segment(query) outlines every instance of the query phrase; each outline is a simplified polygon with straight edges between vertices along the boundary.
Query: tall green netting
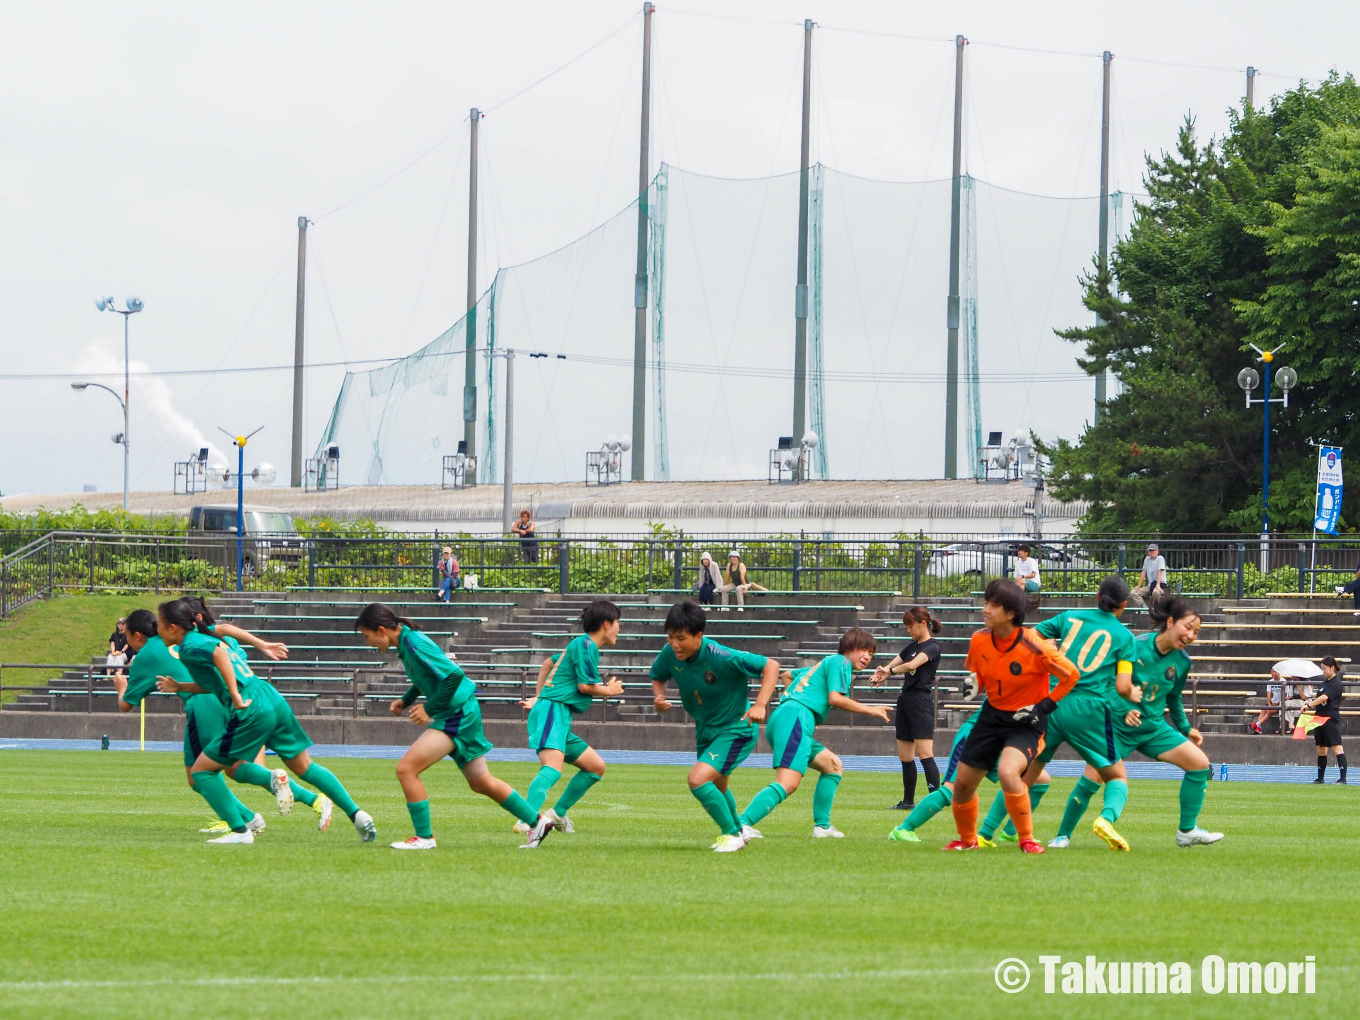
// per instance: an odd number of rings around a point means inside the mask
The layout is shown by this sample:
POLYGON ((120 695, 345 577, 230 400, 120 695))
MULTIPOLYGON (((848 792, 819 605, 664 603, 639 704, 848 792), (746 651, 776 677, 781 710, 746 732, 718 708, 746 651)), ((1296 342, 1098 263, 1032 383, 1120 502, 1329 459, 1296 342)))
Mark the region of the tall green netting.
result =
POLYGON ((654 455, 653 464, 653 478, 660 480, 670 479, 667 420, 665 357, 665 318, 663 312, 665 304, 665 236, 668 205, 668 167, 663 162, 652 184, 652 198, 648 205, 649 227, 649 285, 653 392, 652 415, 654 455))
POLYGON ((483 355, 479 376, 483 381, 478 383, 485 395, 484 428, 485 440, 479 466, 479 480, 484 484, 492 483, 499 477, 500 449, 497 427, 499 422, 498 395, 496 384, 498 360, 494 355, 497 349, 496 338, 496 316, 497 296, 496 279, 494 278, 488 293, 489 310, 486 333, 486 350, 483 355))
POLYGON ((968 446, 967 474, 978 478, 982 473, 980 455, 982 450, 979 341, 977 326, 978 292, 975 200, 972 177, 965 175, 962 179, 962 253, 961 322, 962 374, 966 397, 963 403, 965 416, 964 425, 968 446))
POLYGON ((810 218, 809 241, 809 297, 808 348, 809 419, 811 428, 820 438, 812 458, 813 474, 823 479, 830 478, 827 427, 825 408, 825 372, 822 324, 822 240, 823 192, 822 183, 823 169, 820 164, 812 168, 809 178, 809 210, 810 218))

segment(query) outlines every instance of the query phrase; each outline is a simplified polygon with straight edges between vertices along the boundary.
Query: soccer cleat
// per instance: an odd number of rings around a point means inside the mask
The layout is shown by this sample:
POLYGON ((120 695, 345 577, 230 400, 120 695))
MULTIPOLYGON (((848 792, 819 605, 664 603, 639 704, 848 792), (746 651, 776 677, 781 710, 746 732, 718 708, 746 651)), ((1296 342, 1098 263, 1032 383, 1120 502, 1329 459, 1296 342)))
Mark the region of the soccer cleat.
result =
POLYGON ((530 830, 530 826, 526 823, 520 820, 517 820, 512 827, 512 832, 520 835, 527 834, 530 830))
POLYGON ((319 795, 313 806, 313 810, 318 814, 318 830, 323 832, 327 830, 332 819, 333 805, 329 798, 323 795, 319 795))
POLYGON ((1044 846, 1036 840, 1030 839, 1019 839, 1018 842, 1021 852, 1027 854, 1041 854, 1045 852, 1044 846))
POLYGON ((287 771, 282 768, 275 768, 271 774, 271 791, 275 794, 279 815, 288 815, 291 811, 294 800, 287 771))
POLYGON ((997 844, 992 840, 984 836, 979 833, 977 841, 979 848, 996 848, 997 844))
POLYGON ((741 832, 742 839, 748 842, 753 839, 760 839, 764 837, 759 830, 752 826, 743 824, 741 832))
POLYGON ((353 822, 361 837, 361 841, 365 843, 374 841, 377 836, 377 828, 372 818, 365 812, 360 810, 355 813, 353 822))
POLYGON ((390 844, 391 848, 401 850, 431 850, 436 848, 437 844, 435 838, 424 838, 417 836, 413 836, 403 841, 390 844))
POLYGON ((1209 832, 1197 826, 1189 831, 1176 831, 1176 844, 1180 847, 1187 847, 1195 845, 1207 845, 1218 842, 1224 838, 1224 834, 1209 832))
POLYGON ((555 820, 552 827, 557 831, 566 834, 574 833, 574 827, 568 816, 560 816, 553 812, 555 820))
POLYGON ((199 830, 200 833, 225 833, 231 831, 230 827, 226 822, 219 819, 213 822, 208 826, 199 830))
POLYGON ((525 843, 521 845, 519 849, 536 849, 554 828, 558 816, 551 809, 541 813, 537 821, 530 829, 526 836, 525 843))
POLYGON ((1095 822, 1092 830, 1095 835, 1105 841, 1111 850, 1126 851, 1130 849, 1127 841, 1117 832, 1109 821, 1100 816, 1095 822))
POLYGON ((1001 830, 997 835, 996 838, 999 842, 1014 843, 1018 841, 1018 835, 1001 830))
POLYGON ((1055 849, 1067 849, 1070 845, 1070 839, 1068 836, 1058 835, 1048 843, 1048 848, 1055 849))
POLYGON ((961 839, 957 839, 945 845, 941 850, 956 851, 973 850, 977 849, 979 845, 976 841, 969 843, 961 839))
POLYGON ((835 838, 837 839, 844 838, 844 834, 833 826, 814 826, 813 833, 813 838, 835 838))
POLYGON ((740 835, 724 834, 713 847, 714 852, 721 853, 735 852, 744 849, 746 842, 740 835))
POLYGON ((1333 785, 1348 785, 1347 779, 1344 776, 1336 780, 1335 780, 1333 785))
POLYGON ((919 836, 912 829, 894 828, 888 835, 888 839, 893 841, 910 842, 918 843, 922 842, 919 836))
POLYGON ((248 831, 255 833, 259 833, 265 830, 266 824, 261 814, 257 812, 247 824, 248 831))
POLYGON ((230 832, 223 836, 206 841, 210 844, 228 845, 241 844, 253 844, 254 840, 254 834, 248 830, 242 833, 230 832))
POLYGON ((915 808, 915 803, 903 799, 897 804, 888 809, 891 810, 902 810, 909 811, 915 808))
POLYGON ((1313 785, 1320 785, 1325 783, 1324 778, 1320 777, 1310 782, 1313 785))

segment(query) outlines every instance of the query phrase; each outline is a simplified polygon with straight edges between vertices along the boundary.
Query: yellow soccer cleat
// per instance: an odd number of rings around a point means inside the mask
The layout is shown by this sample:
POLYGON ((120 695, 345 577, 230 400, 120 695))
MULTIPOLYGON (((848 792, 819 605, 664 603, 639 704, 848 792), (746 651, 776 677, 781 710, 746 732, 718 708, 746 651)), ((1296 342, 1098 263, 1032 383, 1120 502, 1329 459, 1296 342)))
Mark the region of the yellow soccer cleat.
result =
POLYGON ((997 848, 997 843, 979 834, 977 838, 977 844, 978 848, 997 848))
POLYGON ((208 826, 199 830, 200 833, 225 833, 231 831, 230 826, 225 822, 219 819, 213 822, 208 826))
POLYGON ((1116 831, 1111 823, 1102 817, 1095 821, 1092 831, 1095 835, 1106 842, 1110 849, 1118 851, 1129 851, 1130 847, 1127 841, 1116 831))

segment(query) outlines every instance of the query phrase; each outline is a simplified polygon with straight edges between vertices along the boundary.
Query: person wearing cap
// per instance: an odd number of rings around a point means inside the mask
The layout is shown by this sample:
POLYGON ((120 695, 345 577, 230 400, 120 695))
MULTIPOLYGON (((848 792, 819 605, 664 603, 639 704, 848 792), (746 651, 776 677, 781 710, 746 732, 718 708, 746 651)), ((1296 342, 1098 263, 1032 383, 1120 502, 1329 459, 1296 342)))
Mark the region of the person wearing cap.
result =
POLYGON ((1130 594, 1141 606, 1146 606, 1147 597, 1159 598, 1167 592, 1166 576, 1167 566, 1165 558, 1160 555, 1158 544, 1153 542, 1148 544, 1140 575, 1138 586, 1134 587, 1130 594))
POLYGON ((1354 602, 1354 616, 1360 617, 1360 566, 1357 566, 1355 577, 1347 584, 1343 586, 1335 586, 1336 595, 1352 594, 1354 602))
POLYGON ((733 549, 729 554, 728 564, 723 574, 723 583, 720 589, 724 611, 728 606, 728 594, 735 591, 739 611, 744 611, 744 596, 747 591, 767 591, 770 590, 756 583, 749 578, 746 566, 741 559, 739 550, 733 549))
POLYGON ((121 617, 117 619, 115 631, 110 635, 108 656, 106 660, 106 665, 115 668, 113 675, 121 677, 123 673, 123 668, 130 660, 133 654, 130 647, 126 631, 126 617, 121 617))
POLYGON ((438 565, 438 571, 440 575, 440 584, 435 596, 437 600, 446 602, 450 601, 452 591, 461 585, 460 565, 453 553, 451 547, 446 546, 441 549, 441 555, 438 565))

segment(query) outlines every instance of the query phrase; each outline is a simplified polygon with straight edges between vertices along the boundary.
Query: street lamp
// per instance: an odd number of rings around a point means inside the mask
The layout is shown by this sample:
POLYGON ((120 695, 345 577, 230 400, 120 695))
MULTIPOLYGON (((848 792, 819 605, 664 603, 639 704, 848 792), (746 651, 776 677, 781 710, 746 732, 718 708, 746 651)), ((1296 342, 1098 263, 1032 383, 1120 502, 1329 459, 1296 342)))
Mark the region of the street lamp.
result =
MULTIPOLYGON (((101 311, 107 311, 122 315, 124 320, 124 392, 120 401, 124 414, 124 428, 121 440, 124 450, 123 510, 129 510, 129 461, 130 453, 129 420, 129 341, 128 320, 132 314, 136 314, 144 310, 144 302, 140 298, 133 296, 127 298, 123 309, 115 308, 113 296, 95 298, 95 305, 101 311)), ((73 384, 73 388, 80 391, 91 385, 100 384, 73 384)), ((98 388, 108 389, 117 396, 116 392, 103 385, 98 388)))
MULTIPOLYGON (((244 529, 243 493, 245 473, 244 468, 244 450, 248 440, 264 428, 257 429, 246 435, 235 435, 220 427, 218 429, 232 439, 232 443, 238 450, 238 469, 236 474, 237 492, 237 517, 236 530, 237 538, 236 591, 242 591, 243 560, 244 529)), ((256 467, 251 473, 253 480, 264 485, 272 484, 276 476, 275 468, 267 462, 256 467)))
POLYGON ((1284 347, 1283 343, 1270 351, 1264 351, 1252 345, 1264 367, 1264 386, 1262 398, 1253 399, 1251 394, 1261 383, 1261 377, 1253 367, 1244 368, 1238 373, 1237 380, 1239 386, 1244 392, 1247 408, 1259 403, 1263 408, 1263 455, 1262 540, 1266 539, 1269 530, 1268 521, 1270 434, 1270 404, 1278 403, 1287 408, 1289 404, 1289 393, 1298 383, 1297 373, 1290 367, 1282 367, 1276 372, 1275 379, 1283 394, 1281 398, 1270 398, 1272 364, 1276 353, 1284 347))
POLYGON ((128 412, 125 400, 113 389, 103 384, 83 382, 71 383, 71 388, 77 392, 81 392, 91 387, 104 390, 114 396, 123 412, 124 420, 124 432, 112 434, 113 443, 120 444, 124 447, 123 509, 128 510, 128 441, 127 437, 128 421, 128 412))

